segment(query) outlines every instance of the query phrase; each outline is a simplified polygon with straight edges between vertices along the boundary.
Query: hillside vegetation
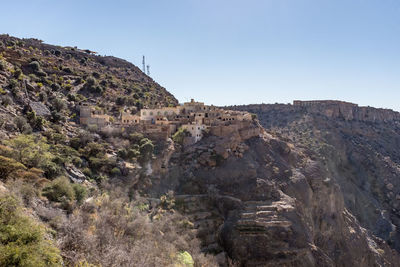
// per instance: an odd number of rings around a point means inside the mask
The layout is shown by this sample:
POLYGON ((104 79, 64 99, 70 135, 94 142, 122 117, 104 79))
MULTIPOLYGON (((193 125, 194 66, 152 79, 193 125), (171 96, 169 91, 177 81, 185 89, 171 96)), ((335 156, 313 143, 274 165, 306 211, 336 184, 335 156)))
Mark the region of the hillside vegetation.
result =
POLYGON ((135 111, 144 107, 176 105, 177 101, 172 95, 133 65, 121 59, 94 55, 91 51, 45 44, 37 39, 20 39, 0 34, 0 266, 212 266, 216 264, 212 258, 201 253, 198 239, 187 218, 175 210, 172 197, 160 196, 151 202, 140 196, 144 194, 135 189, 135 184, 144 175, 140 165, 145 165, 158 153, 162 152, 163 144, 149 139, 141 133, 127 132, 116 135, 97 132, 97 129, 82 128, 78 125, 79 103, 92 103, 106 112, 116 116, 124 109, 135 111), (32 109, 32 102, 36 103, 37 109, 32 109))

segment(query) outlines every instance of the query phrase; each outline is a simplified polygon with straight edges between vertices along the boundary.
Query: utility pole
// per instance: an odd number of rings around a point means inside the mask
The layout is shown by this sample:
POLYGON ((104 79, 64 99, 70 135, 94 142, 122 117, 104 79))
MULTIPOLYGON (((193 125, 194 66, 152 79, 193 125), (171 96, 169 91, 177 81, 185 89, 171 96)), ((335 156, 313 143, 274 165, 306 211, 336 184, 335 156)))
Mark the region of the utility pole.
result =
POLYGON ((147 75, 150 76, 150 65, 147 65, 147 75))
POLYGON ((146 67, 145 62, 145 57, 143 54, 143 58, 142 62, 143 66, 142 70, 145 74, 146 73, 146 69, 145 65, 146 67))

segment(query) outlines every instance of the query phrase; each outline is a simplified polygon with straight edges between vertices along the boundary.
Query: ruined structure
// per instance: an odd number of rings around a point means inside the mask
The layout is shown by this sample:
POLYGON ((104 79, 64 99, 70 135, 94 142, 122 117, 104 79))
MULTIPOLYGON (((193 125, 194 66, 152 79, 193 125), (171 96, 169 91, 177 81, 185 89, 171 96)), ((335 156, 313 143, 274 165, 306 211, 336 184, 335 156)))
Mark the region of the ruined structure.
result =
POLYGON ((123 111, 118 121, 112 124, 110 122, 110 116, 105 114, 101 109, 97 109, 89 105, 85 104, 80 106, 80 123, 83 125, 95 125, 101 129, 106 126, 119 127, 133 127, 140 131, 157 138, 165 139, 172 136, 180 127, 189 132, 190 134, 184 144, 192 144, 201 140, 204 135, 203 132, 208 130, 219 135, 225 132, 230 132, 231 128, 236 130, 248 124, 244 123, 252 121, 251 113, 221 109, 211 105, 211 106, 206 105, 202 102, 197 102, 193 100, 174 107, 163 107, 148 109, 141 109, 139 114, 132 114, 128 111, 123 111))
POLYGON ((101 128, 110 124, 110 116, 105 114, 103 110, 94 108, 94 107, 84 104, 82 104, 79 109, 80 109, 80 124, 89 126, 90 125, 94 125, 100 128, 101 128))

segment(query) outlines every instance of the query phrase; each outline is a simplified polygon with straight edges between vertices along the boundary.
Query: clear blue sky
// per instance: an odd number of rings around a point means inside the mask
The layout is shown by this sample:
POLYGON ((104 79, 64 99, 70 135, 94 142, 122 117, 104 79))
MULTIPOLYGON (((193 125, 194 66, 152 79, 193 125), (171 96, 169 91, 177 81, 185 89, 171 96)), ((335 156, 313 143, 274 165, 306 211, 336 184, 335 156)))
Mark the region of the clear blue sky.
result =
POLYGON ((93 50, 103 55, 111 55, 123 58, 140 66, 142 54, 146 56, 151 67, 151 76, 183 102, 192 98, 218 105, 261 103, 287 103, 295 99, 338 99, 378 107, 384 107, 399 110, 400 88, 400 1, 396 0, 174 0, 89 1, 20 0, 1 2, 0 32, 20 37, 35 37, 52 44, 76 46, 93 50))

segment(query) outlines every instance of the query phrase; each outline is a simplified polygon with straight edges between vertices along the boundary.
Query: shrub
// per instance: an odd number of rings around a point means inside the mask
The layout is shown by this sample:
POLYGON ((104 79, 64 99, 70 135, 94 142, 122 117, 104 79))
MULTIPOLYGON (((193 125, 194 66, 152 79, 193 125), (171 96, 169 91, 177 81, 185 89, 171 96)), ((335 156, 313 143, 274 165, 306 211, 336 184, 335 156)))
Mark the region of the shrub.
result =
POLYGON ((179 128, 177 132, 172 136, 173 141, 178 144, 183 145, 184 139, 186 137, 190 136, 190 134, 186 129, 180 128, 179 128))
POLYGON ((68 101, 76 101, 77 99, 76 100, 76 95, 74 94, 69 93, 67 96, 68 101))
POLYGON ((193 267, 194 265, 194 261, 191 255, 186 251, 181 251, 183 252, 179 252, 177 256, 177 263, 181 266, 189 267, 193 267))
POLYGON ((54 109, 58 112, 60 112, 65 109, 66 109, 67 106, 64 100, 57 98, 56 98, 52 101, 52 105, 54 109))
POLYGON ((44 119, 41 117, 36 116, 35 112, 28 112, 27 115, 28 120, 31 127, 36 130, 42 130, 44 123, 44 119))
POLYGON ((96 79, 92 77, 89 77, 86 82, 86 85, 91 87, 92 86, 96 85, 97 83, 96 79))
POLYGON ((26 168, 24 165, 19 162, 15 161, 14 159, 2 156, 0 156, 0 178, 4 179, 5 180, 13 173, 19 170, 25 170, 26 168))
POLYGON ((37 61, 33 61, 29 63, 29 67, 35 72, 37 72, 41 70, 40 63, 37 61))
POLYGON ((0 100, 1 100, 1 104, 6 107, 14 102, 12 100, 10 97, 6 96, 2 96, 0 100))
POLYGON ((47 102, 48 97, 46 92, 43 92, 43 91, 39 93, 39 100, 42 102, 47 102))
POLYGON ((62 266, 62 259, 59 251, 53 242, 49 240, 46 240, 47 230, 44 226, 37 223, 31 218, 24 215, 21 209, 21 205, 13 196, 7 195, 2 195, 0 199, 0 266, 36 266, 40 267, 49 266, 62 266))
POLYGON ((15 70, 13 74, 13 75, 16 79, 20 79, 22 74, 22 70, 19 68, 15 68, 15 70))
POLYGON ((6 62, 5 61, 1 59, 0 62, 0 71, 5 71, 7 69, 6 62))
POLYGON ((135 133, 131 133, 129 136, 129 140, 134 143, 135 143, 135 144, 140 142, 140 139, 141 141, 144 137, 142 133, 138 132, 134 132, 135 133))
POLYGON ((18 87, 18 81, 16 79, 12 79, 9 81, 9 85, 8 85, 11 90, 12 90, 18 87))
POLYGON ((83 150, 81 150, 82 155, 88 159, 91 157, 97 157, 102 156, 105 154, 105 150, 103 145, 98 143, 92 142, 90 143, 88 143, 83 150))
POLYGON ((127 99, 128 98, 124 97, 118 96, 120 97, 117 97, 116 101, 116 105, 117 105, 121 106, 125 104, 127 99))
POLYGON ((140 141, 140 145, 139 149, 140 153, 139 160, 141 163, 144 163, 148 161, 152 158, 154 149, 154 146, 151 140, 145 138, 140 141))
POLYGON ((27 122, 27 121, 24 117, 20 116, 19 116, 14 119, 14 122, 18 130, 22 133, 28 134, 32 132, 32 128, 31 127, 27 122))
POLYGON ((121 170, 117 167, 115 167, 111 170, 110 174, 113 176, 120 176, 121 174, 121 170))
POLYGON ((47 76, 47 73, 42 70, 40 70, 36 72, 36 75, 40 76, 38 77, 43 77, 47 76))
POLYGON ((26 135, 22 134, 12 139, 4 141, 4 143, 14 150, 13 153, 13 158, 18 161, 22 163, 26 166, 30 168, 34 167, 39 168, 45 167, 54 157, 49 151, 50 147, 45 141, 45 139, 41 137, 30 135, 26 135))
POLYGON ((58 91, 62 88, 61 87, 59 84, 55 83, 54 82, 51 86, 52 90, 54 91, 58 91))
POLYGON ((85 198, 87 194, 87 191, 85 187, 79 184, 74 184, 72 185, 74 192, 76 201, 80 204, 82 204, 82 203, 85 198))
POLYGON ((67 266, 75 266, 84 259, 88 262, 98 264, 102 266, 193 266, 192 263, 201 266, 213 267, 218 266, 212 256, 205 256, 200 251, 200 242, 196 237, 196 232, 183 226, 184 217, 176 212, 153 212, 150 219, 146 205, 138 201, 132 202, 122 197, 123 192, 113 189, 113 195, 104 195, 94 199, 96 206, 85 204, 67 219, 60 228, 60 246, 65 256, 67 266), (89 230, 93 235, 87 235, 89 230), (113 249, 106 249, 112 247, 113 249))
POLYGON ((54 110, 54 111, 51 112, 51 121, 55 123, 64 122, 66 121, 66 119, 64 115, 60 112, 58 112, 54 110))
POLYGON ((52 161, 45 161, 45 162, 41 164, 41 168, 42 168, 44 172, 46 177, 51 179, 60 175, 61 173, 62 175, 62 169, 60 165, 52 161))
POLYGON ((75 199, 75 193, 74 189, 69 181, 66 177, 62 176, 50 182, 43 190, 42 194, 47 197, 50 201, 59 202, 65 201, 66 200, 71 201, 75 199))

